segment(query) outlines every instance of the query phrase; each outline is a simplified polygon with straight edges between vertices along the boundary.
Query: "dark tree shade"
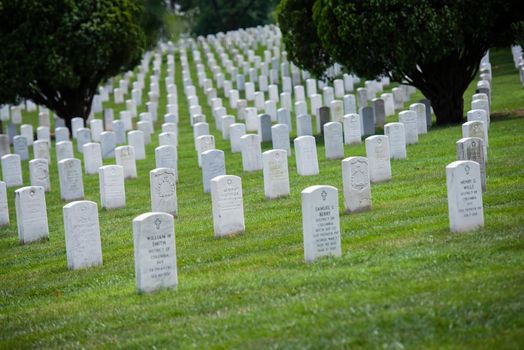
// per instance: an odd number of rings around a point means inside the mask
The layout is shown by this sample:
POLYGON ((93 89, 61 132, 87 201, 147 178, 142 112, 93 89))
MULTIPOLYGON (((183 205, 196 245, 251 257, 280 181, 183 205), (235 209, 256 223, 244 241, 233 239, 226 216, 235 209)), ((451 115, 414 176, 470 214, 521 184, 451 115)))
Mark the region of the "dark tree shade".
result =
POLYGON ((90 112, 92 99, 100 83, 117 74, 134 66, 139 60, 145 48, 147 37, 153 33, 144 31, 144 4, 137 0, 39 0, 2 1, 0 12, 0 82, 0 103, 14 103, 22 99, 30 99, 53 110, 70 125, 70 120, 74 117, 87 118, 90 112))
POLYGON ((181 6, 182 11, 194 11, 196 16, 195 21, 192 27, 192 32, 197 35, 204 35, 257 26, 258 25, 267 24, 270 20, 270 15, 279 0, 177 0, 170 1, 181 6))
POLYGON ((286 48, 292 57, 316 73, 317 67, 310 57, 298 54, 297 49, 319 45, 326 54, 360 76, 371 78, 386 74, 396 81, 404 80, 417 88, 431 101, 439 124, 462 122, 463 116, 463 93, 477 74, 480 59, 491 46, 509 45, 513 39, 512 23, 522 20, 524 14, 517 1, 492 0, 488 1, 458 0, 430 0, 426 1, 410 0, 381 0, 369 1, 325 0, 308 1, 300 0, 284 0, 280 7, 279 22, 280 26, 293 25, 283 33, 285 43, 292 41, 286 48), (312 8, 313 17, 290 20, 298 14, 288 10, 301 4, 312 8), (311 31, 312 25, 317 35, 296 34, 311 31))

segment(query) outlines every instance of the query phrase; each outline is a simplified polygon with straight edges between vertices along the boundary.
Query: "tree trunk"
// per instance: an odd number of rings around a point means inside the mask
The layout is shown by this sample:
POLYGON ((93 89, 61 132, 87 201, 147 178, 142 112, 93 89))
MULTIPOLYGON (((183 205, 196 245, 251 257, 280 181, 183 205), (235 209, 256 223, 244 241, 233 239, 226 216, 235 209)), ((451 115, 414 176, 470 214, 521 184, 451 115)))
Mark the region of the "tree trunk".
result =
POLYGON ((463 92, 443 91, 441 94, 432 94, 424 95, 431 101, 431 105, 436 116, 436 125, 455 124, 462 124, 464 115, 463 110, 464 106, 463 97, 463 92))

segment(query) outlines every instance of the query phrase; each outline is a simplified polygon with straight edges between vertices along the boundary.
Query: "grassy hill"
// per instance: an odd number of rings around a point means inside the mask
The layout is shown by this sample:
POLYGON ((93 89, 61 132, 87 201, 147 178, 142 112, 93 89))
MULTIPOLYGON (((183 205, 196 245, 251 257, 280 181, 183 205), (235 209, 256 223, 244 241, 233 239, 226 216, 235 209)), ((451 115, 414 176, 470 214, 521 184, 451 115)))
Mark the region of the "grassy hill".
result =
MULTIPOLYGON (((202 180, 195 153, 178 57, 176 75, 180 104, 179 149, 178 217, 175 221, 179 282, 178 289, 138 295, 135 288, 131 219, 150 210, 149 171, 155 167, 154 152, 158 137, 147 148, 148 159, 137 162, 139 179, 126 181, 127 208, 113 211, 100 210, 98 176, 84 176, 86 199, 98 202, 104 267, 75 271, 67 270, 62 212, 55 153, 52 147, 51 192, 46 195, 50 234, 50 241, 20 246, 17 237, 13 189, 8 190, 11 225, 0 230, 0 348, 382 348, 391 349, 414 348, 521 348, 524 344, 524 133, 524 119, 519 117, 524 109, 524 93, 508 49, 492 53, 493 76, 492 119, 489 138, 488 189, 484 195, 485 229, 463 234, 451 234, 448 225, 445 166, 455 160, 455 143, 461 136, 461 126, 435 127, 415 145, 408 146, 408 160, 392 161, 393 180, 372 186, 373 211, 341 216, 343 257, 322 259, 310 265, 303 262, 303 249, 300 192, 308 186, 322 184, 337 186, 343 213, 341 162, 325 160, 322 138, 317 139, 320 176, 298 177, 293 156, 289 160, 291 196, 273 201, 264 200, 262 172, 242 173, 241 155, 229 153, 229 144, 214 130, 211 113, 200 90, 199 99, 215 136, 217 148, 226 151, 226 173, 242 176, 246 234, 222 239, 214 239, 210 195, 203 193, 202 180)), ((365 155, 364 145, 345 147, 345 156, 365 155)), ((165 111, 165 85, 161 84, 160 117, 165 111)), ((28 162, 23 162, 25 184, 29 184, 28 162)), ((465 111, 469 106, 473 87, 465 94, 465 111)), ((36 124, 34 113, 23 117, 36 124)), ((116 106, 116 117, 123 106, 116 106)))

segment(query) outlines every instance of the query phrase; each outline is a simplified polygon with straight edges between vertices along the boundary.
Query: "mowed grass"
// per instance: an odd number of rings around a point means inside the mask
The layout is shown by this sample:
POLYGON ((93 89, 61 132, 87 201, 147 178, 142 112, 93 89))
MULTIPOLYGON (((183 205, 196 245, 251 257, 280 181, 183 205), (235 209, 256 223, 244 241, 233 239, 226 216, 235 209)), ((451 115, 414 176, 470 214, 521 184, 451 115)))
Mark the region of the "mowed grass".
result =
MULTIPOLYGON (((320 176, 298 177, 293 156, 289 160, 291 196, 273 201, 264 200, 262 172, 243 173, 240 154, 234 154, 216 131, 202 91, 198 97, 216 138, 217 148, 226 151, 226 173, 242 176, 246 230, 245 234, 228 238, 214 239, 210 195, 204 194, 183 90, 180 61, 176 55, 176 79, 180 105, 178 215, 175 222, 179 284, 178 289, 139 295, 135 290, 132 231, 132 218, 150 210, 149 171, 155 167, 154 148, 159 144, 156 135, 147 147, 147 160, 137 161, 139 179, 126 181, 127 208, 113 211, 100 210, 98 176, 84 176, 86 199, 98 202, 104 267, 73 271, 67 269, 62 212, 55 155, 52 147, 52 192, 46 195, 50 234, 49 241, 27 245, 18 244, 13 189, 8 189, 11 226, 0 230, 0 348, 382 348, 390 349, 449 348, 520 348, 524 347, 524 119, 516 117, 514 111, 524 107, 524 93, 508 49, 491 54, 494 73, 492 110, 505 115, 491 119, 487 191, 483 196, 486 227, 470 233, 452 234, 449 230, 444 166, 455 160, 455 143, 461 136, 461 127, 434 127, 419 143, 408 147, 408 160, 392 162, 393 181, 372 186, 373 211, 344 216, 340 161, 326 161, 321 138, 317 138, 320 176), (339 188, 343 257, 322 259, 312 264, 304 264, 300 191, 318 183, 339 188)), ((365 155, 364 145, 345 147, 345 156, 365 155)), ((165 112, 166 91, 162 81, 159 116, 165 112)), ((27 162, 23 162, 25 184, 29 183, 27 162)), ((192 70, 193 82, 197 83, 196 71, 192 70)), ((115 106, 115 117, 123 107, 115 106)), ((466 111, 470 93, 465 94, 466 111)), ((33 112, 28 120, 36 120, 33 112)))

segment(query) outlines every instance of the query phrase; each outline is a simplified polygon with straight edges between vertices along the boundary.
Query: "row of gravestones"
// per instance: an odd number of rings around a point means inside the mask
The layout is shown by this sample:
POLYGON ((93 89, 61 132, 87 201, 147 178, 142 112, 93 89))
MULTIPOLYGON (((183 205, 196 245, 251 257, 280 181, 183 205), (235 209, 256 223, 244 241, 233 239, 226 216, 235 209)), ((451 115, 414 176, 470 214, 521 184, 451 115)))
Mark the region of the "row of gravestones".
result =
POLYGON ((484 226, 484 213, 482 193, 486 191, 487 176, 486 167, 488 156, 488 132, 490 125, 491 86, 492 74, 488 51, 480 63, 480 80, 477 84, 477 93, 472 96, 471 110, 467 112, 467 122, 462 125, 462 138, 456 142, 457 161, 453 162, 446 167, 446 172, 450 229, 454 232, 460 232, 474 230, 484 226))
POLYGON ((522 86, 524 87, 524 60, 522 47, 519 45, 515 45, 511 47, 515 68, 517 69, 522 86))

